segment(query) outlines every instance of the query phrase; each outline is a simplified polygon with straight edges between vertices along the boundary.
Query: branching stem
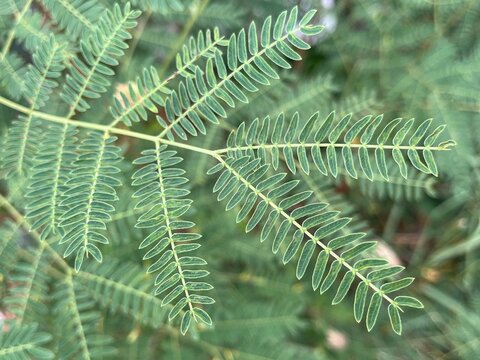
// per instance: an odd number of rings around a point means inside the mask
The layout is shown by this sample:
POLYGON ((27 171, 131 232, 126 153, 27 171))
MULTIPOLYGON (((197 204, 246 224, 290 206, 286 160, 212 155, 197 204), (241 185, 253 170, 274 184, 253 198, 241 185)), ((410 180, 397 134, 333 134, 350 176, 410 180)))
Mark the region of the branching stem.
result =
POLYGON ((38 111, 32 111, 24 106, 0 96, 0 103, 8 107, 26 114, 31 114, 33 117, 45 120, 51 122, 76 127, 83 128, 116 134, 148 141, 155 142, 153 143, 159 142, 163 144, 186 149, 192 151, 209 155, 214 157, 218 157, 213 150, 206 149, 183 143, 161 139, 159 137, 125 129, 113 128, 107 125, 98 124, 69 119, 65 117, 49 114, 38 111))

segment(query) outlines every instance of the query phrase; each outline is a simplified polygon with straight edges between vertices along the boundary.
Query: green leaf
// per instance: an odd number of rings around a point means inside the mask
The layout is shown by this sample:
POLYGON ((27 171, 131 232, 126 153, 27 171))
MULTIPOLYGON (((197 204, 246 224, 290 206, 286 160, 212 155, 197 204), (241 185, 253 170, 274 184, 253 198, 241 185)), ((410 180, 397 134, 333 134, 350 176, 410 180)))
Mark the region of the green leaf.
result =
POLYGON ((396 334, 401 335, 402 331, 402 324, 400 314, 398 308, 392 304, 391 303, 388 307, 388 312, 391 325, 393 330, 396 334))
POLYGON ((316 245, 315 241, 311 240, 310 240, 305 243, 305 244, 303 248, 297 264, 296 275, 298 279, 301 279, 304 275, 311 258, 315 249, 316 245))
POLYGON ((377 293, 374 293, 371 298, 367 313, 366 320, 367 330, 370 332, 373 328, 377 320, 382 302, 382 298, 381 294, 377 293))
POLYGON ((335 305, 339 303, 343 300, 351 286, 355 277, 355 275, 350 271, 344 275, 344 276, 339 286, 336 294, 332 302, 332 305, 335 305))
POLYGON ((329 271, 326 276, 320 288, 320 293, 322 294, 328 290, 333 284, 338 275, 340 270, 342 266, 342 264, 339 260, 335 260, 331 265, 329 271))
POLYGON ((359 240, 365 236, 367 234, 363 233, 351 233, 336 238, 330 241, 327 246, 332 250, 336 250, 348 245, 349 245, 359 240))
POLYGON ((317 239, 322 239, 340 230, 346 226, 350 221, 352 219, 348 218, 341 218, 324 225, 315 231, 314 237, 317 239))
POLYGON ((331 131, 328 137, 329 142, 333 144, 334 143, 338 140, 340 136, 346 129, 352 117, 352 113, 345 115, 331 131))
POLYGON ((327 148, 327 160, 329 167, 330 173, 335 177, 336 177, 338 172, 337 165, 337 160, 335 147, 333 145, 329 145, 327 148))
POLYGON ((297 230, 294 235, 292 240, 286 250, 283 257, 283 264, 287 264, 295 255, 298 251, 301 245, 304 235, 302 231, 301 230, 297 230))
POLYGON ((419 309, 424 308, 423 304, 417 299, 413 297, 409 296, 398 296, 393 300, 400 306, 404 306, 413 308, 417 308, 419 309))
POLYGON ((377 281, 394 276, 404 270, 404 266, 394 265, 396 266, 391 266, 384 268, 372 271, 368 273, 367 278, 372 281, 377 281))
POLYGON ((359 322, 361 321, 363 316, 368 288, 368 286, 365 282, 361 282, 357 287, 355 294, 354 305, 354 316, 356 321, 359 322))
POLYGON ((180 329, 182 335, 185 335, 189 328, 191 323, 192 318, 192 314, 190 310, 187 310, 184 314, 182 318, 180 329))
POLYGON ((328 253, 324 250, 322 250, 319 254, 316 261, 312 277, 312 286, 314 290, 317 290, 323 277, 324 271, 325 271, 328 259, 328 253))
POLYGON ((203 309, 195 307, 194 310, 194 317, 197 318, 203 323, 208 326, 212 326, 213 324, 213 322, 211 318, 208 313, 203 310, 203 309))
POLYGON ((391 282, 386 283, 381 286, 381 290, 385 293, 389 293, 397 291, 404 288, 408 286, 414 281, 414 277, 409 277, 391 282))

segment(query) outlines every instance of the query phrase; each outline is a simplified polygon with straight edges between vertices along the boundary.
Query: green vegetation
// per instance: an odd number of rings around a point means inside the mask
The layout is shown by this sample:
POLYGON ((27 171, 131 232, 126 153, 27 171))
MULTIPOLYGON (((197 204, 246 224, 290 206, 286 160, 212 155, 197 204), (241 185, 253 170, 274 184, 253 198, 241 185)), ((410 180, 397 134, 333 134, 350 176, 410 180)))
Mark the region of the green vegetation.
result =
POLYGON ((158 359, 475 359, 479 349, 478 216, 478 108, 476 94, 479 60, 477 33, 480 5, 476 0, 438 1, 332 1, 98 0, 5 0, 0 5, 0 208, 0 309, 4 328, 0 335, 0 359, 158 359))

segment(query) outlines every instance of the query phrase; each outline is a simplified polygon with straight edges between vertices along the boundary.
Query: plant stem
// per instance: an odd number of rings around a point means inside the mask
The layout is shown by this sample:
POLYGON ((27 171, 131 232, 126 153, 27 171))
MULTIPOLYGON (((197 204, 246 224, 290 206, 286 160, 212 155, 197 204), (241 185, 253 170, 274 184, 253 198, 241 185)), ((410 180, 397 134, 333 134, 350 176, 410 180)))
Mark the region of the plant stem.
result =
POLYGON ((406 150, 413 149, 418 150, 422 150, 427 149, 435 151, 447 151, 451 149, 447 147, 416 146, 402 145, 403 146, 391 145, 377 144, 335 143, 292 143, 290 144, 271 144, 253 145, 241 146, 230 148, 226 148, 215 150, 213 151, 218 154, 222 154, 226 153, 231 150, 238 150, 242 151, 249 150, 268 149, 277 148, 281 149, 289 147, 292 148, 298 148, 302 147, 307 148, 311 148, 316 146, 325 148, 331 146, 338 148, 348 147, 353 148, 361 148, 374 149, 381 148, 385 150, 391 150, 395 149, 406 150))
POLYGON ((195 146, 159 138, 158 136, 154 136, 125 129, 113 128, 107 125, 104 125, 69 119, 64 117, 49 114, 38 111, 33 111, 17 103, 0 96, 0 103, 8 107, 26 114, 30 114, 34 117, 42 119, 51 122, 66 125, 70 125, 76 127, 89 129, 116 134, 153 142, 158 142, 180 148, 217 157, 214 151, 195 146))

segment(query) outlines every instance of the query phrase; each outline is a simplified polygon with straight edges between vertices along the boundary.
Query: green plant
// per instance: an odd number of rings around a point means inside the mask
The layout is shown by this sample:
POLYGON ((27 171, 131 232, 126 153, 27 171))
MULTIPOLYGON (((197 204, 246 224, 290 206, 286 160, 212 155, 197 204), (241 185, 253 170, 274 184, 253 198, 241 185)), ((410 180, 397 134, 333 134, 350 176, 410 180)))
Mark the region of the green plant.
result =
MULTIPOLYGON (((216 324, 209 314, 213 307, 215 274, 209 274, 209 265, 202 254, 215 251, 207 242, 200 253, 199 228, 192 220, 205 208, 194 206, 198 190, 187 183, 194 178, 190 170, 208 174, 217 198, 237 213, 235 220, 263 241, 269 240, 274 254, 280 253, 283 264, 295 262, 296 277, 301 280, 309 271, 313 290, 335 289, 332 304, 337 304, 352 292, 355 321, 365 321, 369 332, 377 322, 382 305, 386 305, 393 332, 402 334, 401 314, 408 308, 424 307, 415 296, 396 293, 412 284, 414 277, 402 277, 403 266, 392 264, 375 254, 376 240, 356 225, 354 220, 334 207, 335 198, 323 195, 318 179, 345 177, 387 183, 393 174, 402 183, 409 173, 439 175, 434 153, 450 150, 455 141, 442 138, 446 125, 398 118, 387 122, 382 115, 353 116, 349 109, 323 113, 333 108, 332 101, 310 112, 300 104, 308 98, 303 92, 274 115, 241 116, 276 96, 286 98, 279 82, 311 46, 309 42, 323 33, 313 10, 300 14, 298 6, 226 36, 217 27, 189 37, 189 22, 178 43, 160 66, 134 64, 141 31, 151 15, 163 11, 158 17, 185 11, 183 1, 136 1, 124 4, 106 5, 99 1, 39 1, 40 7, 33 6, 31 1, 8 1, 0 10, 8 30, 0 57, 0 76, 6 96, 0 96, 0 104, 21 114, 10 124, 2 140, 2 171, 7 185, 0 201, 17 225, 4 221, 1 260, 15 252, 12 269, 6 260, 1 272, 13 282, 6 288, 5 308, 13 314, 18 338, 10 340, 11 332, 3 337, 0 354, 14 358, 24 355, 51 358, 54 350, 72 358, 100 357, 115 354, 113 334, 96 335, 100 308, 127 314, 143 325, 161 329, 167 319, 175 322, 181 333, 211 331, 205 328, 216 324), (50 14, 52 21, 33 29, 22 26, 27 17, 35 17, 39 11, 50 14), (143 264, 121 251, 138 248, 142 250, 143 264), (116 230, 117 219, 136 219, 127 228, 116 230), (124 83, 130 65, 137 70, 134 79, 124 83), (50 337, 44 334, 44 329, 53 335, 51 351, 43 347, 50 337), (18 49, 31 55, 31 63, 24 65, 25 57, 18 49), (228 139, 217 131, 224 129, 231 130, 228 139), (25 236, 32 242, 23 246, 17 245, 25 236), (326 176, 312 181, 313 172, 326 176), (226 122, 237 115, 242 121, 226 122), (173 59, 176 68, 168 75, 173 59)), ((200 16, 208 2, 193 2, 192 19, 200 16)), ((323 88, 312 87, 309 91, 331 91, 325 79, 323 88)), ((211 183, 200 175, 194 185, 211 183)))

